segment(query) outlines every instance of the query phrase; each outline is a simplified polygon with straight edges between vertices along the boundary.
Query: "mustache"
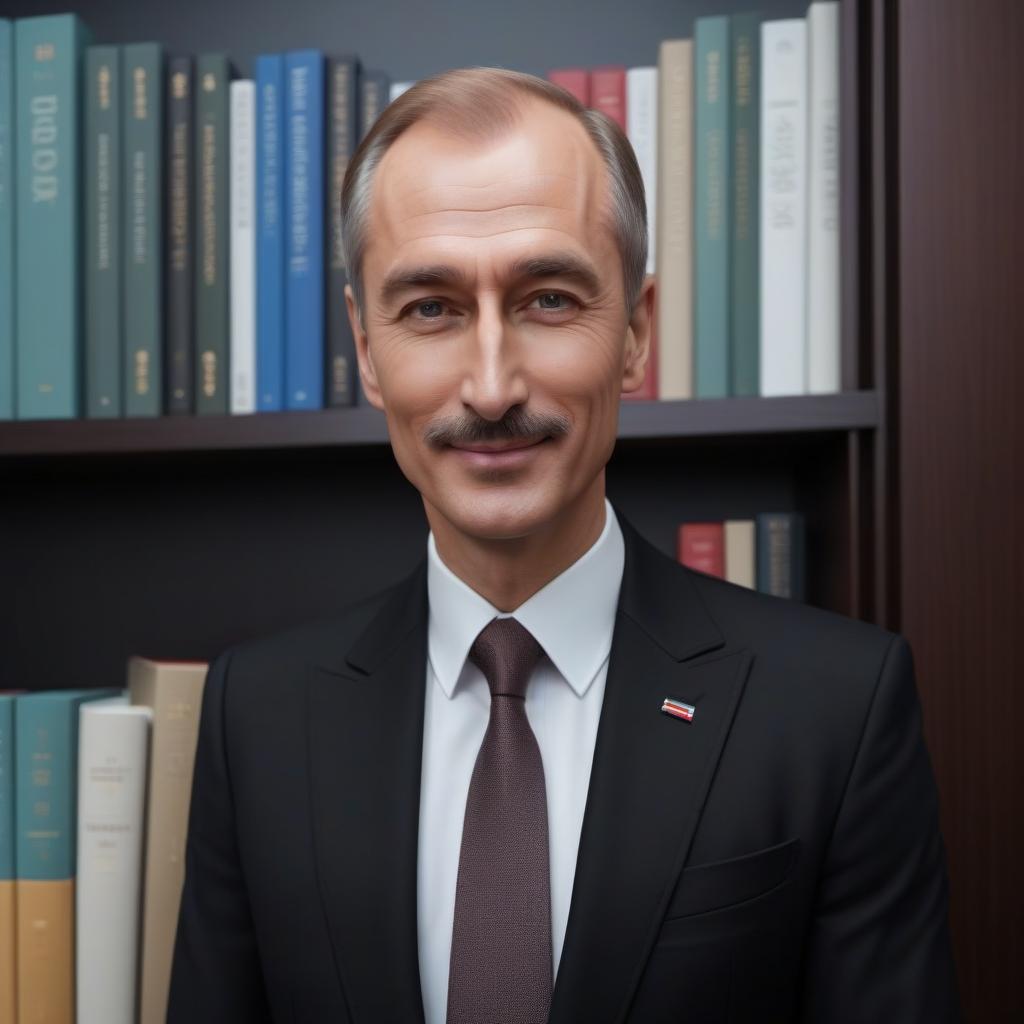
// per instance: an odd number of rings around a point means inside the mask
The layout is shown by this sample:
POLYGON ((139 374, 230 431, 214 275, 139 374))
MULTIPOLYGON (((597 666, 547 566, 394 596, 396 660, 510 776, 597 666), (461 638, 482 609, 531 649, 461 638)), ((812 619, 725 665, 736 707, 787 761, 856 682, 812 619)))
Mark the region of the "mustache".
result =
POLYGON ((529 440, 544 437, 557 438, 568 434, 571 424, 567 417, 554 414, 533 413, 519 407, 515 407, 506 412, 499 421, 490 421, 471 414, 441 418, 433 422, 424 430, 423 437, 426 442, 435 446, 509 440, 529 440))

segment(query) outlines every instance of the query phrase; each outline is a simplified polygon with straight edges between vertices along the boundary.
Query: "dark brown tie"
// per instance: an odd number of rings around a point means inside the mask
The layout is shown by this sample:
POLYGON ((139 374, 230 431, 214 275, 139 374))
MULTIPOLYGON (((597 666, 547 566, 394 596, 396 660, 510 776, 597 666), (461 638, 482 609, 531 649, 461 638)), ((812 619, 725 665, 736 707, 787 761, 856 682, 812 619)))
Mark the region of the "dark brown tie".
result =
POLYGON ((525 715, 525 695, 530 676, 543 651, 531 634, 513 618, 501 618, 491 621, 476 638, 468 656, 484 673, 491 691, 490 717, 469 785, 458 869, 448 991, 447 1024, 543 1024, 547 1020, 552 990, 552 963, 547 813, 544 774, 539 747, 525 715))

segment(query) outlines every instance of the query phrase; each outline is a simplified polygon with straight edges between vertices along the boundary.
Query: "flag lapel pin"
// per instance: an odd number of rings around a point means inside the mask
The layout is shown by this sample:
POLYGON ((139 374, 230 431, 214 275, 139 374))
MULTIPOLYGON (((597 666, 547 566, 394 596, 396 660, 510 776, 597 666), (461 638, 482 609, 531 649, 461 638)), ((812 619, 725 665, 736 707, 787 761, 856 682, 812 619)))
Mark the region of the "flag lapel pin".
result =
POLYGON ((693 720, 695 712, 695 707, 682 701, 666 696, 661 707, 661 711, 665 713, 684 720, 688 722, 693 720))

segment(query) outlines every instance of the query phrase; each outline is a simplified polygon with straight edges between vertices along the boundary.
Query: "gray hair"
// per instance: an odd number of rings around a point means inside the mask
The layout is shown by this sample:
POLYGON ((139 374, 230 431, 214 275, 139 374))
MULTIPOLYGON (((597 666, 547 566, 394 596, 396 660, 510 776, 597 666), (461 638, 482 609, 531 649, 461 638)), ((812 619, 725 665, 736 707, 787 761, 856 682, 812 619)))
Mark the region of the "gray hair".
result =
POLYGON ((602 157, 609 175, 613 230, 620 250, 627 310, 631 311, 638 299, 645 277, 648 243, 643 182, 633 149, 619 125, 602 113, 585 107, 567 91, 539 77, 506 69, 477 67, 451 70, 423 79, 386 107, 356 151, 346 171, 341 194, 341 232, 345 264, 362 319, 365 299, 362 268, 367 242, 367 230, 373 178, 383 156, 400 135, 417 122, 428 119, 459 137, 480 140, 492 139, 511 129, 522 117, 523 99, 539 98, 572 114, 587 132, 602 157))

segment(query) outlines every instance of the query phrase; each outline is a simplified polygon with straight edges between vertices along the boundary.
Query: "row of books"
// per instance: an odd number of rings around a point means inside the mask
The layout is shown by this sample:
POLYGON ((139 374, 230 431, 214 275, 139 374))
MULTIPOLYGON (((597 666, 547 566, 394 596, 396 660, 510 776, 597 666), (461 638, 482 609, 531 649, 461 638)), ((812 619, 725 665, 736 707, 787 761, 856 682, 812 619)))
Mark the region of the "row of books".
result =
POLYGON ((719 521, 691 521, 680 524, 677 533, 677 560, 686 566, 760 592, 801 602, 805 600, 806 551, 806 526, 803 514, 796 512, 759 513, 754 519, 731 519, 719 521))
MULTIPOLYGON (((340 232, 340 186, 354 149, 385 105, 410 85, 361 68, 358 59, 308 50, 256 57, 254 79, 236 79, 224 53, 166 60, 159 43, 96 47, 76 15, 59 15, 0 22, 0 418, 155 416, 164 413, 246 413, 353 404, 358 398, 354 350, 343 293, 346 279, 340 232)), ((635 148, 649 198, 650 271, 659 277, 655 354, 645 386, 633 397, 672 399, 839 391, 838 2, 812 2, 806 18, 762 22, 756 14, 697 18, 693 38, 663 41, 657 66, 559 69, 548 77, 621 124, 635 148)))
POLYGON ((164 1024, 184 873, 189 806, 206 664, 129 660, 127 688, 26 692, 0 691, 0 1024, 43 1022, 89 1024, 164 1024))

